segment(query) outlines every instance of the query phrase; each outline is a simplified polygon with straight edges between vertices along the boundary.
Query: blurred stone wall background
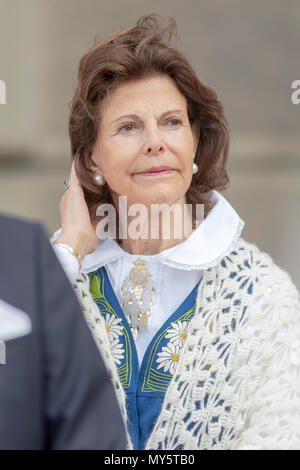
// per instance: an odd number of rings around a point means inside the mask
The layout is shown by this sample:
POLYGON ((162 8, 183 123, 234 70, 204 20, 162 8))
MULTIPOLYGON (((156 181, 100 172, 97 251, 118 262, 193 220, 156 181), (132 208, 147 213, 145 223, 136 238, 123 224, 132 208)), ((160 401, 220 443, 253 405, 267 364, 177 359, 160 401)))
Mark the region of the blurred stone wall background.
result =
POLYGON ((293 80, 300 80, 300 0, 255 0, 249 1, 225 0, 153 0, 151 2, 132 0, 0 0, 0 79, 6 82, 6 104, 0 106, 0 212, 40 221, 50 234, 60 226, 58 204, 63 191, 63 181, 70 171, 70 150, 67 127, 69 103, 72 97, 78 62, 88 47, 114 30, 124 25, 134 24, 141 15, 148 13, 158 13, 164 16, 172 15, 176 20, 183 50, 190 59, 202 81, 215 89, 224 106, 231 133, 231 147, 228 168, 231 181, 229 189, 223 193, 245 222, 243 237, 271 255, 276 263, 289 272, 296 285, 300 288, 300 138, 299 133, 300 105, 294 105, 291 100, 293 80))

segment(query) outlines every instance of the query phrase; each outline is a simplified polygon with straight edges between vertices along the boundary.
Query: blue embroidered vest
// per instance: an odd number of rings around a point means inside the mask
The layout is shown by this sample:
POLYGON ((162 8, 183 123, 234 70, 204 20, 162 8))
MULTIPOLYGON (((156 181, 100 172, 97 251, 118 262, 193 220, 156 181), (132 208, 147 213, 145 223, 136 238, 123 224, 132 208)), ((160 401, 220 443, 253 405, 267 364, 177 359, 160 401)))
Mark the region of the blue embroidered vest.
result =
POLYGON ((135 342, 129 326, 112 286, 105 267, 101 267, 96 271, 89 273, 91 294, 105 320, 107 333, 109 337, 112 356, 116 365, 119 377, 127 397, 128 429, 135 449, 143 449, 161 409, 165 393, 175 371, 186 336, 187 325, 193 316, 195 311, 197 290, 201 280, 197 283, 181 304, 162 326, 152 339, 144 355, 140 370, 135 342))

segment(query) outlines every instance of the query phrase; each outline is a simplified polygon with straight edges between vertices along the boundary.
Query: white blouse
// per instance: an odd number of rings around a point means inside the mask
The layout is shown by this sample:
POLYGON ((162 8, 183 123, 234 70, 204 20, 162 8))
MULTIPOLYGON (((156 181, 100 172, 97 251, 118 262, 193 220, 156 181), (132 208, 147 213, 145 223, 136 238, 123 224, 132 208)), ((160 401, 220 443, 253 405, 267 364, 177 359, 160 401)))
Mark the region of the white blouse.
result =
MULTIPOLYGON (((214 190, 211 193, 211 199, 217 202, 199 226, 186 240, 175 246, 154 255, 142 255, 130 254, 123 250, 114 239, 99 240, 97 249, 92 253, 86 256, 83 261, 81 271, 87 273, 94 271, 103 265, 106 269, 113 289, 120 303, 124 300, 122 290, 123 283, 128 277, 131 269, 135 267, 133 263, 140 259, 144 260, 151 276, 150 281, 154 288, 147 326, 140 331, 136 340, 137 351, 140 365, 146 350, 153 337, 165 321, 179 306, 202 277, 203 270, 217 265, 223 257, 230 253, 245 224, 227 200, 218 192, 214 190)), ((75 257, 65 248, 53 245, 54 250, 72 284, 78 273, 78 263, 75 257)), ((62 232, 59 228, 51 239, 52 243, 62 232)))

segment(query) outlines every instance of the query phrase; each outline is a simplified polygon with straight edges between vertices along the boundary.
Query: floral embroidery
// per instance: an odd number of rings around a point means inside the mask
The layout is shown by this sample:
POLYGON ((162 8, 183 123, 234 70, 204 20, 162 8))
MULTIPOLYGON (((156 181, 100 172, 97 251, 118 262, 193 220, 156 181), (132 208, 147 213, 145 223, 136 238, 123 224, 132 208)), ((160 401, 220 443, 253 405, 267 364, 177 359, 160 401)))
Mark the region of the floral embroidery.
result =
POLYGON ((90 279, 90 292, 99 309, 99 312, 105 320, 105 329, 109 340, 110 350, 113 360, 117 367, 118 375, 124 389, 128 389, 131 385, 132 373, 132 353, 130 341, 126 327, 124 326, 122 317, 119 312, 116 304, 111 304, 108 299, 107 289, 110 285, 107 276, 105 277, 105 268, 100 267, 97 271, 89 273, 88 275, 90 279))
POLYGON ((188 324, 195 312, 195 299, 197 284, 181 306, 181 312, 179 309, 173 314, 174 322, 167 323, 153 339, 142 374, 139 379, 138 364, 133 357, 129 326, 125 320, 123 312, 112 289, 105 268, 101 267, 95 272, 89 273, 90 281, 90 289, 92 296, 98 307, 105 321, 105 327, 109 340, 112 357, 117 367, 118 374, 123 387, 126 390, 136 386, 132 379, 141 380, 141 393, 152 393, 165 392, 171 380, 180 357, 180 353, 187 336, 186 332, 188 324))
POLYGON ((172 378, 179 359, 181 350, 187 337, 186 331, 189 323, 195 312, 195 303, 194 298, 197 286, 191 294, 186 298, 185 303, 182 307, 185 311, 185 313, 181 314, 177 312, 178 317, 176 321, 172 322, 163 329, 161 333, 156 339, 149 355, 145 372, 142 388, 142 392, 149 393, 165 392, 172 378), (172 348, 173 354, 167 352, 162 348, 166 348, 169 352, 172 348))
POLYGON ((178 321, 170 323, 170 327, 167 331, 165 338, 170 340, 169 341, 166 346, 163 346, 161 352, 158 353, 156 361, 159 365, 157 366, 157 370, 163 368, 163 371, 174 375, 175 369, 180 357, 181 350, 187 337, 186 331, 188 323, 187 321, 178 321))
POLYGON ((123 326, 118 324, 123 322, 121 318, 116 318, 116 316, 112 314, 106 314, 105 317, 106 332, 107 332, 110 341, 112 341, 119 338, 117 337, 123 335, 123 326))
POLYGON ((124 350, 122 344, 120 343, 118 338, 110 342, 111 351, 114 362, 119 365, 121 364, 121 360, 124 359, 124 350))
POLYGON ((173 321, 171 324, 172 328, 170 328, 165 336, 166 339, 170 339, 170 342, 176 346, 182 347, 187 336, 186 332, 187 326, 187 322, 185 321, 183 322, 179 321, 175 323, 173 321))
POLYGON ((116 318, 116 316, 112 314, 105 314, 105 326, 108 337, 110 342, 111 352, 114 360, 116 364, 120 365, 123 358, 124 360, 124 349, 122 345, 119 340, 119 336, 123 336, 123 326, 118 324, 122 322, 122 318, 116 318))
POLYGON ((181 347, 177 345, 175 345, 170 341, 167 345, 162 347, 162 352, 158 353, 157 356, 156 362, 160 364, 157 367, 157 369, 164 368, 164 372, 170 372, 173 376, 180 356, 181 347))

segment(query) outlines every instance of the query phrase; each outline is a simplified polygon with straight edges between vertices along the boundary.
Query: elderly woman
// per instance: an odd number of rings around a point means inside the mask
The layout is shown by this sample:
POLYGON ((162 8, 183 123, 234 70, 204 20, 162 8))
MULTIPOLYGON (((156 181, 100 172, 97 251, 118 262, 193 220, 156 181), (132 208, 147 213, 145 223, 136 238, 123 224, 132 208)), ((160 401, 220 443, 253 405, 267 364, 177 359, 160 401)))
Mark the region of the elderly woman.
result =
POLYGON ((120 30, 87 51, 80 61, 77 86, 71 108, 69 125, 73 162, 70 178, 60 204, 61 228, 53 236, 54 248, 77 292, 85 315, 114 383, 128 431, 129 447, 138 449, 300 449, 300 358, 300 309, 299 294, 288 274, 275 264, 269 256, 241 237, 244 222, 219 191, 226 188, 228 177, 225 169, 228 153, 228 131, 221 104, 212 90, 200 82, 188 61, 172 44, 176 24, 172 19, 165 25, 157 15, 148 15, 141 18, 134 27, 120 30), (104 212, 96 209, 103 204, 106 211, 113 206, 116 214, 116 236, 100 237, 99 222, 103 220, 104 212), (171 217, 169 237, 162 236, 166 217, 154 220, 151 207, 181 209, 179 218, 171 217), (139 220, 140 238, 129 229, 137 202, 146 208, 139 220), (121 216, 121 196, 126 198, 128 210, 125 218, 121 216), (198 207, 204 208, 200 224, 198 207), (180 224, 185 234, 176 236, 180 224), (151 237, 152 230, 157 229, 158 237, 151 237))

